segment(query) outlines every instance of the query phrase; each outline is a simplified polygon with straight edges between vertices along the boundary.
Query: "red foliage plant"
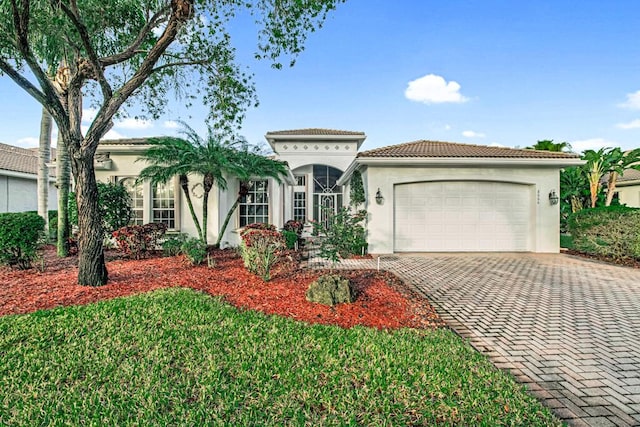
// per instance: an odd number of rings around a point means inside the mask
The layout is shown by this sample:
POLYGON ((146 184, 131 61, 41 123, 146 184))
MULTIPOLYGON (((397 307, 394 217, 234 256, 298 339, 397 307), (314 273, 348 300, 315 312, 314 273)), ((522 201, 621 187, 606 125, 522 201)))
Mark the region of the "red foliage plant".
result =
POLYGON ((136 259, 140 259, 157 248, 158 241, 165 233, 168 227, 163 223, 149 223, 144 225, 131 225, 123 227, 113 232, 112 235, 115 239, 119 249, 128 257, 136 259))
POLYGON ((426 328, 442 326, 442 322, 428 302, 408 291, 396 277, 388 273, 371 270, 340 271, 339 274, 350 279, 357 295, 355 302, 331 307, 306 301, 305 293, 310 283, 326 271, 300 269, 297 262, 289 256, 284 256, 274 268, 271 281, 267 283, 244 269, 242 261, 234 250, 216 250, 211 253, 216 265, 214 270, 204 266, 191 266, 182 256, 136 260, 119 258, 113 259, 113 253, 107 253, 110 282, 103 287, 86 287, 76 284, 77 258, 57 259, 54 247, 47 247, 44 257, 45 271, 35 269, 20 271, 0 266, 0 315, 27 313, 62 306, 77 305, 169 287, 187 287, 221 297, 230 304, 243 309, 257 310, 269 314, 287 316, 304 322, 330 324, 347 328, 360 325, 384 329, 407 327, 426 328))

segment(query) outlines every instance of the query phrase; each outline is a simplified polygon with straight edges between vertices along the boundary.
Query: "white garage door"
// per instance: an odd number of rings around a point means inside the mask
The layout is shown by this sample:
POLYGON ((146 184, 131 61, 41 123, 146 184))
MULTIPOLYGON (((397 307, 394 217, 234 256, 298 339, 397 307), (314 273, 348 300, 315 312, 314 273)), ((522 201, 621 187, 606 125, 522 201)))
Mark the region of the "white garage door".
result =
POLYGON ((394 250, 400 252, 415 252, 526 251, 530 250, 530 238, 532 226, 531 209, 533 191, 532 186, 498 182, 443 181, 395 185, 394 250))

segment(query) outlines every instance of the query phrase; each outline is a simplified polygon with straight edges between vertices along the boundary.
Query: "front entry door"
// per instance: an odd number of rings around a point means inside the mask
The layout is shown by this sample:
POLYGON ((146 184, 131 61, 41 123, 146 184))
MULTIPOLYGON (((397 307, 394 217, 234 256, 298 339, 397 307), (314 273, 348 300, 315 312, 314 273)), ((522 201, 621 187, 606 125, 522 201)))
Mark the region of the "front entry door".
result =
POLYGON ((325 165, 313 165, 313 219, 324 226, 324 228, 330 228, 332 223, 332 218, 338 211, 342 204, 342 188, 336 183, 342 174, 341 170, 325 165))
POLYGON ((338 206, 338 194, 324 193, 320 194, 314 194, 314 204, 319 208, 316 211, 316 218, 313 219, 320 223, 326 228, 330 228, 329 227, 331 223, 331 219, 337 212, 338 206))

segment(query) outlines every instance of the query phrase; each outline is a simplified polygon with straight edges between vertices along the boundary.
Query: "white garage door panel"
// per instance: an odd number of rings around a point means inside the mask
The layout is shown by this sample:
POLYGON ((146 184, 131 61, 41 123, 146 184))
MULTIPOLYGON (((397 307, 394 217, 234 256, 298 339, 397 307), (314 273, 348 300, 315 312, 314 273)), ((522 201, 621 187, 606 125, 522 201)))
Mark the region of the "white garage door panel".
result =
POLYGON ((395 189, 395 226, 394 249, 399 252, 428 251, 432 252, 469 251, 528 251, 531 226, 531 186, 497 182, 444 181, 446 182, 428 182, 397 185, 395 189))

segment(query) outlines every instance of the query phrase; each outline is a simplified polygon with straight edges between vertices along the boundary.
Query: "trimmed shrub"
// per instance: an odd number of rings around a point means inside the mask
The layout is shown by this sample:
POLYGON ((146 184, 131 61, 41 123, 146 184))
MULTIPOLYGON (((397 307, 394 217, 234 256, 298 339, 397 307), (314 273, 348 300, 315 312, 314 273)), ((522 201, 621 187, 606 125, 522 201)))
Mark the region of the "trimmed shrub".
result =
POLYGON ((640 209, 631 208, 624 206, 611 206, 589 209, 584 209, 570 216, 568 222, 569 230, 573 240, 574 249, 593 254, 607 256, 617 259, 633 258, 640 259, 640 209))
POLYGON ((319 255, 323 258, 336 262, 341 258, 346 258, 352 255, 360 255, 366 252, 368 245, 366 241, 366 231, 364 225, 367 213, 364 209, 353 213, 350 208, 340 208, 338 212, 330 217, 328 224, 313 222, 314 234, 321 237, 319 255))
POLYGON ((164 256, 174 256, 178 255, 182 253, 182 245, 186 242, 189 237, 186 233, 180 233, 178 234, 169 236, 163 241, 161 245, 164 256))
POLYGON ((294 249, 296 248, 296 244, 298 241, 298 235, 297 233, 293 231, 283 230, 282 233, 283 238, 285 242, 287 249, 294 249))
POLYGON ((354 293, 351 288, 351 285, 349 280, 338 275, 322 275, 315 281, 311 283, 306 293, 306 299, 309 301, 331 306, 342 303, 351 303, 355 301, 354 293))
POLYGON ((193 266, 202 264, 207 257, 207 245, 201 240, 197 238, 188 238, 181 246, 181 251, 193 266))
MULTIPOLYGON (((131 220, 133 213, 131 206, 131 198, 125 187, 120 183, 115 183, 111 182, 107 183, 97 182, 100 214, 102 219, 102 226, 107 236, 119 229, 128 225, 131 220)), ((78 210, 76 197, 75 193, 69 192, 69 220, 72 225, 78 225, 78 210)))
POLYGON ((288 231, 295 232, 299 237, 303 231, 304 225, 302 222, 293 220, 289 220, 284 224, 283 229, 284 231, 288 231))
POLYGON ((270 281, 270 276, 271 268, 275 265, 279 258, 280 251, 286 246, 282 235, 276 230, 274 226, 269 227, 255 228, 245 228, 241 233, 240 251, 244 264, 248 271, 259 276, 265 281, 270 281))
POLYGON ((163 236, 166 231, 166 225, 162 223, 149 223, 142 226, 138 225, 133 225, 122 227, 112 233, 119 250, 123 252, 126 256, 136 259, 140 259, 156 249, 158 244, 159 239, 163 236))
POLYGON ((44 234, 45 220, 36 213, 28 212, 23 213, 4 213, 0 214, 0 263, 21 269, 27 269, 32 267, 32 263, 37 257, 37 251, 41 244, 44 238, 44 234))

